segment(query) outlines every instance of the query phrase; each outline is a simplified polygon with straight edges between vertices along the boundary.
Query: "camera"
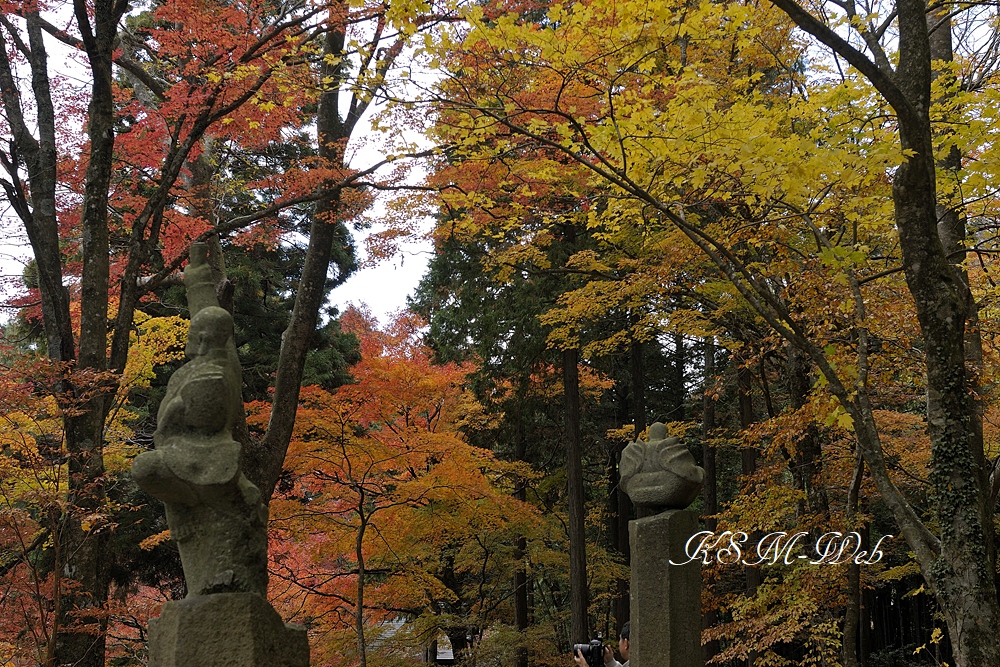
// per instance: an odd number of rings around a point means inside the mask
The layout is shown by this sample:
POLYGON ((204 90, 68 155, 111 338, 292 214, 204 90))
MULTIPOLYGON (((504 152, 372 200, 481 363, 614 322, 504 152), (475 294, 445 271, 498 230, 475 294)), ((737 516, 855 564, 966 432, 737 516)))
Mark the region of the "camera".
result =
POLYGON ((573 655, 575 656, 578 651, 586 660, 589 667, 603 667, 603 642, 599 635, 598 638, 592 640, 586 644, 573 644, 573 655))

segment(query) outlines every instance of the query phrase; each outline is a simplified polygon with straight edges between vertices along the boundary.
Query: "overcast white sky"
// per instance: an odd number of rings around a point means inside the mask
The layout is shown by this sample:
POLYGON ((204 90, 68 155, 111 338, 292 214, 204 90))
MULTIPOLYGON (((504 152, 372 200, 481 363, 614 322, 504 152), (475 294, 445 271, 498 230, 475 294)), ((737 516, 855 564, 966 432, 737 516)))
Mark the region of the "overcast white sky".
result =
MULTIPOLYGON (((361 269, 354 274, 342 285, 332 292, 331 301, 342 312, 350 305, 365 304, 383 325, 389 322, 395 313, 405 308, 407 296, 411 295, 425 272, 430 258, 431 246, 430 242, 419 245, 408 245, 400 254, 373 267, 361 269)), ((18 291, 24 266, 31 256, 30 250, 20 222, 11 212, 0 217, 0 302, 6 301, 6 296, 18 291)), ((355 242, 362 262, 366 259, 364 239, 368 232, 355 232, 355 242)), ((0 321, 4 321, 13 315, 14 310, 0 309, 0 321)))
MULTIPOLYGON (((411 295, 426 270, 430 255, 430 243, 422 247, 407 249, 404 253, 373 268, 361 269, 354 274, 342 285, 332 292, 331 301, 342 313, 348 305, 364 303, 383 325, 390 321, 394 313, 406 307, 406 297, 411 295)), ((359 250, 362 246, 362 238, 357 238, 359 250)))

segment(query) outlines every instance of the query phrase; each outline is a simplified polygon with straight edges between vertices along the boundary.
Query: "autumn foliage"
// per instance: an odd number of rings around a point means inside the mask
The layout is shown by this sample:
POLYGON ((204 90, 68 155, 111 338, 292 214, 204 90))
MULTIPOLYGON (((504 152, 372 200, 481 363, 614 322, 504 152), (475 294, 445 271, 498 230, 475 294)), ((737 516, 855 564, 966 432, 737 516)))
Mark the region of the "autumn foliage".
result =
POLYGON ((628 521, 636 514, 617 484, 620 451, 653 421, 664 421, 706 468, 705 494, 693 506, 708 530, 856 533, 866 549, 891 533, 878 563, 818 566, 803 562, 703 568, 703 659, 726 667, 940 665, 979 667, 1000 660, 996 522, 1000 449, 997 248, 998 33, 995 6, 963 5, 944 10, 912 0, 872 3, 618 1, 534 2, 291 3, 184 0, 136 5, 98 0, 71 6, 12 1, 0 7, 0 188, 34 255, 5 303, 12 308, 0 357, 0 665, 139 665, 147 661, 144 628, 161 602, 186 593, 161 508, 128 480, 129 461, 150 442, 166 378, 182 361, 187 318, 176 280, 192 240, 208 240, 217 292, 237 321, 236 346, 246 366, 247 424, 237 425, 249 475, 270 501, 271 599, 286 619, 308 626, 315 665, 377 667, 431 661, 448 648, 461 665, 567 665, 570 644, 598 631, 611 641, 628 615, 628 521), (433 257, 408 311, 381 325, 362 308, 336 314, 327 295, 359 266, 352 236, 380 191, 398 191, 369 247, 374 260, 389 256, 431 216, 433 257), (377 107, 370 141, 387 143, 383 155, 364 164, 358 134, 377 107), (403 186, 405 156, 427 157, 425 182, 403 186), (54 67, 58 50, 80 75, 54 67), (416 131, 435 147, 414 146, 416 131))
POLYGON ((344 328, 359 337, 363 361, 350 369, 355 381, 332 393, 314 387, 304 390, 279 496, 272 503, 272 593, 279 607, 315 630, 317 664, 393 664, 417 658, 448 622, 441 611, 467 603, 469 615, 485 625, 489 619, 504 621, 488 600, 471 600, 464 587, 476 580, 480 587, 502 585, 505 552, 509 552, 515 535, 538 529, 538 511, 510 496, 515 481, 530 471, 498 460, 490 451, 468 445, 457 428, 475 401, 463 387, 469 367, 456 364, 435 365, 419 337, 419 319, 405 314, 383 331, 356 309, 343 317, 344 328), (405 629, 396 619, 410 619, 405 629))

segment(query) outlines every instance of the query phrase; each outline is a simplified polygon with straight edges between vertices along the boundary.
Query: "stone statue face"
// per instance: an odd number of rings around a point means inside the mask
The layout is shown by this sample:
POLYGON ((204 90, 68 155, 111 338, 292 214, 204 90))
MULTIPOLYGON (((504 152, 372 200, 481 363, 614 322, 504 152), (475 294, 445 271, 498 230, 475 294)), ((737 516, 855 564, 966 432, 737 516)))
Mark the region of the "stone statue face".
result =
POLYGON ((205 355, 215 350, 225 350, 226 341, 233 335, 233 321, 231 315, 223 309, 218 307, 208 307, 198 312, 191 322, 187 345, 185 351, 188 357, 192 359, 205 355))

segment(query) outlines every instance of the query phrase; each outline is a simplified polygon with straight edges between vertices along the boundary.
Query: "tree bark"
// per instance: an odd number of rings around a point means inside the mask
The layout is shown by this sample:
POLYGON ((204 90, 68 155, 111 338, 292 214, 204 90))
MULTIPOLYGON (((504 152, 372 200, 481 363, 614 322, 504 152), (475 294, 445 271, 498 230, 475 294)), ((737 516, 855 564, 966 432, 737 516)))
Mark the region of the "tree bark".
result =
MULTIPOLYGON (((848 596, 843 629, 843 667, 858 667, 858 633, 860 625, 862 593, 860 585, 860 566, 852 561, 847 564, 848 596)), ((859 448, 857 449, 855 465, 848 496, 847 511, 847 517, 849 522, 857 513, 864 466, 864 461, 859 448)))
MULTIPOLYGON (((956 188, 956 192, 947 198, 939 197, 936 207, 938 233, 946 256, 952 263, 959 278, 956 285, 966 308, 965 354, 968 388, 971 404, 969 419, 969 443, 976 461, 978 481, 980 488, 991 491, 982 494, 985 542, 988 559, 995 569, 996 556, 994 523, 991 519, 995 508, 995 493, 991 489, 990 468, 985 458, 983 427, 984 405, 981 399, 980 378, 983 366, 983 346, 978 314, 979 309, 971 290, 969 274, 965 264, 967 235, 965 211, 960 188, 956 188)), ((929 47, 931 60, 952 63, 954 59, 951 13, 943 7, 929 16, 929 47)), ((937 164, 937 173, 957 182, 962 163, 962 156, 957 146, 952 145, 950 150, 937 164)), ((955 78, 951 70, 943 69, 931 72, 934 79, 946 78, 944 89, 948 90, 955 78)), ((951 129, 946 126, 942 133, 951 134, 951 129)))
POLYGON ((574 347, 563 351, 563 367, 565 434, 567 461, 567 491, 570 569, 571 637, 573 643, 584 643, 589 641, 588 607, 589 599, 586 562, 585 514, 580 423, 579 364, 579 350, 574 347))
POLYGON ((673 350, 670 356, 671 362, 670 367, 668 421, 683 421, 685 417, 684 403, 686 398, 685 383, 686 351, 683 334, 676 332, 672 335, 673 343, 673 350))
MULTIPOLYGON (((514 555, 516 566, 514 577, 514 606, 515 626, 519 632, 521 642, 527 642, 526 632, 529 626, 528 587, 528 574, 526 565, 524 561, 527 553, 527 542, 525 536, 517 536, 514 555)), ((517 430, 515 448, 515 460, 520 461, 526 461, 526 438, 523 415, 517 414, 517 430)), ((516 660, 516 667, 528 667, 528 646, 523 643, 517 647, 516 660)), ((526 502, 526 488, 523 480, 518 480, 514 492, 514 497, 521 502, 526 502)))
MULTIPOLYGON (((248 478, 259 486, 265 499, 269 500, 279 477, 295 421, 301 380, 309 347, 308 342, 317 324, 324 297, 331 261, 337 260, 338 269, 337 284, 342 283, 355 267, 352 242, 343 221, 338 218, 340 207, 340 193, 338 189, 317 204, 310 227, 309 243, 290 322, 282 337, 271 413, 268 428, 259 448, 245 448, 245 461, 248 478)), ((329 31, 324 42, 324 57, 319 80, 331 82, 321 95, 317 116, 319 155, 333 165, 342 167, 344 144, 354 128, 356 118, 341 119, 340 94, 345 75, 346 28, 338 27, 329 31)))
POLYGON ((961 276, 947 256, 937 225, 936 172, 930 118, 932 68, 926 9, 923 0, 897 0, 899 61, 895 72, 873 62, 792 0, 773 0, 800 27, 836 51, 868 78, 896 112, 901 147, 908 155, 893 175, 892 196, 906 282, 915 304, 925 349, 928 430, 931 442, 930 482, 941 539, 935 539, 889 480, 870 406, 864 392, 853 400, 840 388, 840 401, 851 413, 861 449, 879 491, 893 512, 945 617, 957 667, 1000 664, 1000 617, 991 558, 985 544, 992 516, 988 515, 982 449, 973 434, 976 409, 969 397, 965 337, 970 308, 961 276))
MULTIPOLYGON (((827 493, 822 483, 822 448, 815 426, 811 423, 805 427, 806 432, 800 436, 792 463, 793 478, 797 488, 805 492, 806 496, 805 506, 800 508, 800 512, 807 511, 814 513, 825 513, 829 510, 827 493)), ((791 407, 797 411, 806 405, 810 389, 809 368, 802 353, 793 346, 789 345, 787 357, 787 365, 789 388, 789 396, 791 407)))
POLYGON ((83 270, 80 283, 81 295, 79 354, 75 348, 68 294, 64 284, 56 205, 56 124, 41 17, 36 8, 24 12, 28 41, 27 51, 15 34, 9 36, 29 61, 38 140, 31 135, 22 114, 21 95, 13 79, 6 38, 0 48, 0 86, 5 113, 13 136, 9 154, 0 158, 11 180, 2 185, 24 225, 35 257, 49 359, 69 367, 85 372, 66 377, 56 391, 67 416, 63 418, 68 471, 67 508, 58 524, 56 571, 79 584, 71 589, 61 587, 48 655, 49 664, 94 667, 104 664, 106 617, 98 611, 107 600, 106 558, 102 554, 106 533, 103 480, 103 397, 111 388, 99 375, 107 366, 107 331, 109 268, 107 209, 114 148, 114 116, 111 62, 117 26, 127 4, 113 0, 98 0, 93 5, 93 21, 84 2, 75 0, 74 11, 93 77, 87 129, 90 153, 85 178, 81 221, 83 270), (17 167, 23 162, 27 168, 28 184, 21 183, 17 167))
MULTIPOLYGON (((331 262, 335 262, 338 270, 334 283, 341 284, 356 267, 353 245, 347 228, 339 217, 341 206, 339 189, 317 203, 310 227, 309 243, 290 322, 282 337, 271 412, 267 431, 259 446, 245 448, 244 461, 248 478, 260 488, 265 501, 269 500, 279 477, 294 425, 302 376, 309 347, 309 339, 316 327, 324 297, 331 262)), ((330 30, 325 38, 320 79, 326 88, 320 97, 317 118, 319 155, 335 167, 344 167, 344 147, 360 116, 356 99, 351 103, 351 111, 345 120, 340 111, 341 87, 345 81, 348 56, 346 52, 346 27, 341 25, 330 30)), ((337 9, 331 9, 331 17, 340 16, 337 9)))
MULTIPOLYGON (((737 388, 739 413, 741 432, 750 428, 755 421, 752 397, 752 378, 751 373, 744 360, 740 360, 737 364, 737 388)), ((741 448, 741 471, 748 485, 757 468, 757 452, 755 448, 749 447, 744 444, 741 448)), ((762 575, 759 566, 744 566, 747 597, 752 597, 756 595, 757 590, 762 582, 762 575)), ((756 660, 756 652, 751 652, 746 661, 747 667, 753 667, 756 660)), ((756 534, 751 536, 751 543, 755 538, 756 534)))
MULTIPOLYGON (((644 345, 642 341, 632 338, 629 351, 630 367, 630 388, 633 428, 633 439, 637 441, 647 426, 645 399, 646 382, 643 367, 644 345)), ((621 487, 618 472, 622 453, 627 443, 619 442, 615 454, 614 496, 615 504, 614 510, 616 524, 614 533, 616 540, 614 547, 621 556, 625 564, 630 563, 630 551, 628 525, 632 512, 631 500, 621 487)), ((617 630, 630 620, 630 580, 622 579, 617 582, 614 612, 617 630)))
POLYGON ((715 356, 716 346, 712 337, 705 337, 704 342, 704 380, 702 401, 703 405, 703 421, 702 426, 703 450, 703 467, 705 471, 705 479, 703 488, 704 496, 704 509, 706 529, 715 531, 718 521, 710 516, 718 513, 717 478, 717 449, 710 439, 716 425, 715 401, 712 394, 715 382, 715 356))
MULTIPOLYGON (((717 520, 712 515, 718 514, 717 479, 717 449, 710 439, 715 428, 715 403, 712 393, 715 382, 715 352, 716 348, 713 337, 705 337, 704 342, 704 381, 702 391, 703 420, 702 425, 702 464, 705 472, 703 490, 705 523, 706 530, 715 531, 717 527, 717 520)), ((707 664, 718 653, 718 641, 712 641, 702 645, 703 664, 707 664)), ((702 622, 703 629, 711 628, 717 622, 717 610, 709 609, 703 613, 702 622)))

